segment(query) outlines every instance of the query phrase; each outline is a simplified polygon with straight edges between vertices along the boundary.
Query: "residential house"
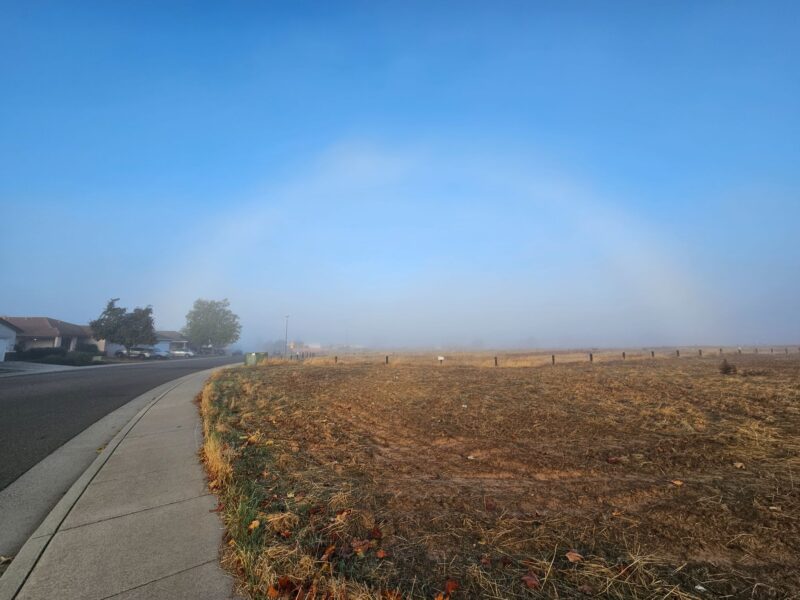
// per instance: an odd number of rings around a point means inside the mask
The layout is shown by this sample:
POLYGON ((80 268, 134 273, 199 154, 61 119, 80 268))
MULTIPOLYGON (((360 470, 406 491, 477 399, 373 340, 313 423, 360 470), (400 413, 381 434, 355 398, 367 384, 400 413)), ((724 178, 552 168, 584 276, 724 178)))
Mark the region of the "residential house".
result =
POLYGON ((20 330, 16 335, 16 346, 24 351, 34 348, 63 348, 69 351, 75 350, 79 344, 95 343, 88 327, 46 317, 2 317, 2 319, 20 330))
POLYGON ((169 352, 177 350, 187 350, 189 342, 180 332, 165 330, 155 331, 157 340, 154 346, 157 349, 169 352))
POLYGON ((16 336, 22 332, 22 330, 4 319, 0 318, 0 362, 4 362, 6 352, 13 351, 16 341, 16 336))

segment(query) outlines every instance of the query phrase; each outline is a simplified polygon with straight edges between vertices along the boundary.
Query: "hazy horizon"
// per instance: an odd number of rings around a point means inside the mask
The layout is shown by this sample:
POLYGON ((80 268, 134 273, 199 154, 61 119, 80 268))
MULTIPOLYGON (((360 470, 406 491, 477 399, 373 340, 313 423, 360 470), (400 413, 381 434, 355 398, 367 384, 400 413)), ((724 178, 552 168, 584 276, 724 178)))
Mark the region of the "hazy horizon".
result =
POLYGON ((0 238, 0 316, 46 316, 83 324, 97 317, 110 297, 129 308, 152 304, 158 329, 180 329, 195 298, 228 299, 243 323, 241 348, 254 350, 284 336, 284 317, 290 315, 289 339, 380 348, 562 348, 756 344, 781 346, 800 342, 800 246, 797 233, 800 216, 800 44, 792 25, 800 10, 794 3, 545 4, 496 6, 488 3, 373 5, 168 5, 80 3, 6 6, 0 72, 7 84, 0 110, 0 205, 6 226, 0 238))

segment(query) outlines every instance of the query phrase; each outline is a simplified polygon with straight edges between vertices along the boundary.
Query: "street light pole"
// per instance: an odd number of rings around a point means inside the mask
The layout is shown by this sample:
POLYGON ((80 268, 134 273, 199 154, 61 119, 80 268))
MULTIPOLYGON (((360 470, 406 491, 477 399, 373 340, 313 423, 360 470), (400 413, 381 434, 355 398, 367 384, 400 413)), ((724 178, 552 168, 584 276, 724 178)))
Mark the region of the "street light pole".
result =
POLYGON ((289 315, 286 315, 285 320, 286 318, 285 327, 285 338, 284 357, 285 359, 288 355, 288 329, 289 315))

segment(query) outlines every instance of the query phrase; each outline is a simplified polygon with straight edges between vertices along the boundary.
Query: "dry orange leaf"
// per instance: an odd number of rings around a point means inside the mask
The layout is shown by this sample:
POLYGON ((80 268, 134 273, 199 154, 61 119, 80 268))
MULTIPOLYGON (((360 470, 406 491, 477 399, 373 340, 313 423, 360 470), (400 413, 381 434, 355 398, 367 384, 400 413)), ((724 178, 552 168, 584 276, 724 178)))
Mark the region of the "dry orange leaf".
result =
POLYGON ((540 587, 540 583, 539 579, 536 575, 532 573, 528 573, 522 577, 522 580, 528 588, 533 589, 537 589, 540 587))
POLYGON ((276 599, 280 597, 280 593, 275 587, 271 585, 268 589, 267 594, 268 598, 272 599, 276 599))
POLYGON ((456 580, 448 579, 445 585, 445 592, 448 597, 455 591, 459 588, 459 584, 456 580))
POLYGON ((672 484, 677 487, 680 487, 684 485, 684 482, 681 480, 676 479, 671 481, 672 484))
POLYGON ((326 549, 322 557, 323 562, 324 561, 328 561, 330 557, 333 553, 335 551, 336 547, 335 545, 329 545, 326 549))
POLYGON ((379 559, 383 559, 388 558, 389 554, 386 550, 382 549, 379 549, 376 553, 376 557, 379 559))
POLYGON ((258 519, 254 519, 248 526, 248 531, 252 531, 256 529, 260 526, 260 522, 258 519))
POLYGON ((734 462, 733 465, 736 469, 744 469, 745 467, 744 463, 740 462, 734 462))
POLYGON ((583 560, 583 556, 575 550, 569 550, 565 555, 569 562, 574 563, 579 562, 583 560))

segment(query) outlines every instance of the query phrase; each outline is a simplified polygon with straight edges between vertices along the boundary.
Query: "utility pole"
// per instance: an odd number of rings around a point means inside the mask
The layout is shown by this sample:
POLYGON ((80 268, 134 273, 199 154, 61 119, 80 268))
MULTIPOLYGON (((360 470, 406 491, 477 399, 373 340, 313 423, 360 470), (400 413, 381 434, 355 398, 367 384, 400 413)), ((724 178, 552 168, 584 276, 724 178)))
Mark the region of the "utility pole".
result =
POLYGON ((286 318, 285 325, 285 338, 284 357, 285 359, 288 355, 288 329, 289 315, 286 315, 285 320, 286 318))

